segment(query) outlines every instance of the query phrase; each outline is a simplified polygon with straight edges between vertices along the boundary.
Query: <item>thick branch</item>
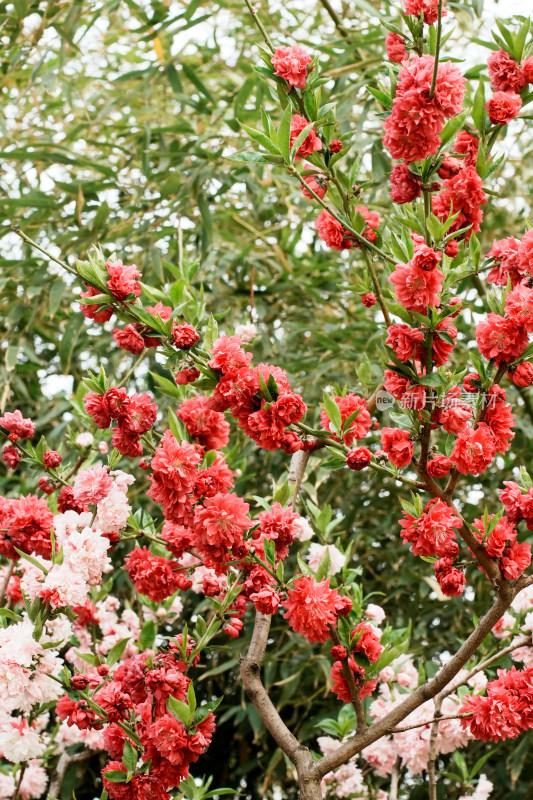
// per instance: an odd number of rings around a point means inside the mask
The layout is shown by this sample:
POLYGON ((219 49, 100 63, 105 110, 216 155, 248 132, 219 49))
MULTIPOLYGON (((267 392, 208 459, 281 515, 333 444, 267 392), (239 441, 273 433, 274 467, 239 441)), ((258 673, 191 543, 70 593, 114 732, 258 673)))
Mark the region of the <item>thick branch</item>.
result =
POLYGON ((314 770, 316 776, 321 778, 329 772, 337 768, 363 749, 387 734, 412 712, 425 702, 432 699, 450 683, 464 665, 469 660, 508 607, 517 591, 510 586, 504 586, 501 591, 503 595, 498 597, 489 611, 481 619, 473 632, 447 664, 443 666, 434 678, 421 686, 400 704, 366 730, 353 736, 336 750, 314 763, 314 770))

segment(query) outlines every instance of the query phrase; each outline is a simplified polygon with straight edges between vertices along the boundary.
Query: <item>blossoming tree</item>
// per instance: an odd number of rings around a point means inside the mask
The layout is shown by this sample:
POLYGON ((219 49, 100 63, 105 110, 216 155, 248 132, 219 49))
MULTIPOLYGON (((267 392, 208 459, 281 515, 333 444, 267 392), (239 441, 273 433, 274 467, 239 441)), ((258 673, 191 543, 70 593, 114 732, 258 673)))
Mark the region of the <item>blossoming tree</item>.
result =
MULTIPOLYGON (((0 419, 6 440, 1 459, 16 478, 26 466, 36 475, 32 490, 0 497, 0 551, 2 558, 0 670, 3 692, 0 720, 1 798, 64 797, 67 768, 100 750, 106 757, 95 790, 103 800, 205 798, 234 793, 188 775, 212 741, 219 699, 202 689, 201 669, 210 652, 252 629, 249 646, 239 654, 240 677, 256 714, 291 765, 302 800, 330 797, 407 797, 412 776, 426 773, 429 800, 458 794, 455 773, 439 774, 439 758, 467 747, 470 742, 515 739, 533 727, 533 579, 527 530, 533 530, 533 483, 526 469, 508 470, 504 458, 514 437, 514 418, 504 384, 525 389, 533 383, 533 287, 533 233, 498 239, 483 257, 479 240, 490 182, 504 160, 491 151, 533 95, 530 22, 499 28, 488 63, 491 97, 480 79, 474 92, 456 63, 447 58, 443 0, 405 0, 401 28, 388 22, 383 83, 370 91, 383 109, 383 143, 395 163, 389 178, 394 211, 385 219, 363 204, 367 182, 357 183, 360 166, 330 102, 323 103, 319 56, 298 45, 279 45, 247 2, 263 42, 257 71, 279 102, 278 120, 264 112, 262 131, 241 125, 254 147, 232 155, 233 162, 283 169, 317 210, 315 230, 328 249, 349 252, 357 266, 355 291, 382 337, 383 366, 378 379, 362 360, 357 387, 325 387, 321 409, 308 407, 281 366, 253 361, 254 324, 219 331, 193 282, 195 267, 184 256, 168 269, 176 280, 161 289, 143 282, 141 269, 97 248, 71 265, 48 252, 18 228, 18 236, 81 283, 80 311, 112 344, 140 358, 153 351, 170 376, 155 375, 158 388, 173 401, 164 419, 150 393, 133 391, 102 369, 85 377, 74 405, 79 431, 61 452, 48 446, 32 419, 11 408, 0 419), (416 664, 416 626, 402 627, 365 593, 365 563, 357 566, 327 538, 337 523, 329 506, 317 507, 306 477, 314 460, 326 471, 365 471, 401 488, 398 534, 440 594, 458 605, 468 601, 468 588, 482 584, 493 595, 483 615, 463 630, 460 645, 431 676, 416 664), (273 620, 279 620, 329 660, 325 685, 339 702, 338 714, 323 721, 316 746, 297 737, 279 712, 261 673, 273 620), (252 495, 234 463, 244 436, 262 451, 283 453, 288 466, 271 494, 252 495), (490 469, 499 471, 502 491, 470 519, 455 494, 490 469), (473 321, 464 282, 472 276, 491 285, 489 313, 473 321), (471 369, 456 369, 461 324, 475 327, 476 348, 467 351, 471 369), (202 607, 187 622, 179 613, 190 589, 203 595, 202 607), (323 538, 306 549, 315 529, 323 538)), ((491 794, 481 759, 470 769, 458 758, 459 782, 478 800, 491 794)))

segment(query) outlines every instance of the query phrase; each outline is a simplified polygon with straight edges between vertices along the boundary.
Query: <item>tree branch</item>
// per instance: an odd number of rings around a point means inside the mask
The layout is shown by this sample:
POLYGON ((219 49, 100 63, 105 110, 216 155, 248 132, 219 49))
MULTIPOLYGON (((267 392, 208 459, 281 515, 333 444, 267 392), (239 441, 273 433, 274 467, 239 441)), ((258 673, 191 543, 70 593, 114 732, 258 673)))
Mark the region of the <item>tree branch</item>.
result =
POLYGON ((508 585, 503 586, 500 595, 489 610, 480 620, 472 633, 446 665, 444 665, 434 678, 421 686, 389 713, 362 732, 357 733, 333 752, 316 761, 313 767, 314 774, 320 778, 344 763, 363 749, 390 732, 406 717, 425 702, 434 698, 453 679, 472 656, 510 604, 519 589, 523 588, 520 580, 514 588, 508 585))
POLYGON ((70 765, 87 759, 93 755, 93 752, 89 750, 85 750, 80 753, 74 755, 70 755, 66 752, 63 752, 60 757, 56 767, 51 777, 50 784, 47 797, 53 800, 59 796, 65 774, 70 765))
POLYGON ((321 4, 328 14, 334 23, 336 28, 341 36, 344 38, 348 38, 348 33, 343 25, 342 20, 338 14, 328 1, 330 0, 320 0, 321 4))
POLYGON ((460 719, 466 717, 472 716, 472 713, 465 713, 463 714, 456 714, 443 716, 439 716, 430 720, 406 726, 398 727, 395 728, 389 733, 394 734, 401 733, 421 727, 425 727, 432 724, 436 722, 439 723, 446 720, 460 719))
POLYGON ((299 450, 295 452, 291 458, 288 479, 288 483, 291 488, 291 495, 287 505, 287 507, 292 509, 297 501, 298 496, 301 486, 308 461, 309 461, 310 451, 299 450))
MULTIPOLYGON (((256 611, 253 634, 246 656, 239 658, 240 673, 246 693, 257 711, 263 723, 278 745, 296 767, 300 784, 301 800, 322 800, 319 779, 311 773, 313 758, 309 750, 300 743, 284 723, 269 696, 262 682, 260 672, 268 641, 271 621, 271 616, 262 614, 256 611)), ((287 506, 292 508, 296 501, 309 457, 309 451, 297 451, 291 458, 288 480, 293 490, 287 506)))
MULTIPOLYGON (((366 720, 366 716, 360 698, 358 689, 355 683, 354 677, 347 660, 341 661, 343 676, 346 682, 350 696, 351 701, 355 711, 357 723, 357 731, 367 727, 366 720)), ((342 643, 334 626, 330 624, 329 628, 330 632, 330 636, 335 645, 342 646, 342 643)))
POLYGON ((501 658, 519 648, 532 643, 531 636, 524 635, 510 645, 502 649, 472 669, 463 679, 455 682, 440 693, 443 699, 453 693, 461 686, 465 684, 478 673, 483 671, 501 658))
POLYGON ((436 748, 439 721, 442 703, 442 698, 440 694, 435 700, 435 718, 431 725, 428 752, 428 760, 427 767, 429 787, 429 800, 437 800, 437 779, 435 766, 437 757, 436 748))

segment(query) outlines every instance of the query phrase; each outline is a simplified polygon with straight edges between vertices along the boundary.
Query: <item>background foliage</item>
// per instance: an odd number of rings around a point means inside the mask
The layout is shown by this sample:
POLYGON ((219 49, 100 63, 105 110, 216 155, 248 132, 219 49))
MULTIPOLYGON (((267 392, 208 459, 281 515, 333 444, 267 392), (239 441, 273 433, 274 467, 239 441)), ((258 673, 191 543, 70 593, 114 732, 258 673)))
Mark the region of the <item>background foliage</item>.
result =
MULTIPOLYGON (((282 365, 309 406, 318 406, 322 387, 360 387, 358 373, 369 384, 379 379, 378 365, 368 382, 366 358, 377 365, 378 330, 356 291, 358 255, 324 251, 311 226, 317 211, 302 196, 296 182, 265 165, 239 164, 226 157, 249 146, 238 122, 260 128, 260 109, 278 109, 256 71, 258 34, 241 0, 219 2, 21 1, 0 5, 0 237, 0 387, 0 410, 18 407, 34 419, 52 447, 68 436, 69 422, 79 411, 77 390, 87 370, 101 362, 109 375, 130 376, 129 386, 162 395, 161 377, 171 378, 149 350, 141 362, 110 344, 111 338, 72 310, 80 290, 33 251, 22 249, 8 226, 14 225, 67 260, 84 256, 94 242, 128 262, 135 261, 152 287, 171 283, 175 303, 187 298, 185 270, 224 330, 252 319, 259 327, 254 359, 282 365)), ((326 514, 314 523, 317 535, 352 551, 352 568, 364 570, 363 588, 401 625, 414 620, 415 659, 435 672, 441 654, 456 649, 465 625, 488 604, 481 579, 464 606, 436 596, 435 581, 424 576, 399 538, 397 489, 392 482, 340 470, 327 475, 313 459, 315 474, 304 487, 304 504, 334 508, 331 525, 326 514)), ((276 45, 296 42, 319 53, 328 102, 337 102, 338 137, 353 144, 347 161, 360 156, 361 202, 386 218, 389 201, 386 181, 391 164, 380 143, 382 109, 367 88, 377 88, 385 35, 376 13, 398 17, 391 3, 356 0, 330 7, 328 0, 284 3, 262 0, 261 12, 276 45)), ((215 650, 202 678, 206 692, 225 696, 213 745, 197 770, 214 774, 213 786, 231 786, 254 798, 275 796, 275 787, 283 786, 283 796, 294 797, 296 785, 287 780, 288 764, 267 735, 237 680, 238 653, 245 650, 245 635, 219 655, 215 650)), ((329 661, 282 625, 273 625, 274 646, 265 661, 265 681, 289 726, 312 746, 320 719, 338 715, 339 705, 326 690, 329 661)), ((487 253, 493 238, 522 233, 531 206, 533 141, 521 123, 513 123, 500 149, 508 159, 487 188, 492 192, 485 216, 482 251, 487 253)), ((494 799, 523 800, 533 797, 529 776, 533 765, 530 734, 515 745, 512 741, 483 767, 495 785, 494 799)), ((286 469, 287 458, 257 450, 242 437, 229 457, 245 476, 237 491, 267 496, 286 469)), ((530 398, 508 390, 519 420, 513 449, 505 455, 506 470, 529 461, 533 411, 530 398)), ((450 3, 457 24, 455 52, 480 31, 484 0, 450 3)), ((486 472, 470 495, 458 495, 467 516, 474 517, 482 491, 489 500, 496 489, 494 473, 486 472)), ((488 51, 481 45, 465 50, 470 77, 482 74, 488 51)), ((484 309, 483 288, 466 280, 461 288, 473 312, 484 309)), ((84 783, 75 785, 78 800, 93 797, 97 789, 90 763, 84 783)), ((470 768, 487 747, 477 742, 464 755, 470 768)), ((3 470, 0 491, 8 495, 16 486, 3 470)), ((177 403, 176 392, 168 387, 159 407, 177 403)), ((470 342, 464 330, 461 349, 466 366, 470 342)), ((445 797, 458 797, 461 784, 451 782, 445 797)), ((409 797, 422 797, 422 787, 414 780, 409 797)), ((65 782, 64 797, 70 797, 77 779, 65 782)), ((127 593, 126 580, 117 578, 116 593, 127 593)), ((195 610, 193 594, 185 611, 195 610)), ((461 774, 460 762, 448 768, 461 774)))

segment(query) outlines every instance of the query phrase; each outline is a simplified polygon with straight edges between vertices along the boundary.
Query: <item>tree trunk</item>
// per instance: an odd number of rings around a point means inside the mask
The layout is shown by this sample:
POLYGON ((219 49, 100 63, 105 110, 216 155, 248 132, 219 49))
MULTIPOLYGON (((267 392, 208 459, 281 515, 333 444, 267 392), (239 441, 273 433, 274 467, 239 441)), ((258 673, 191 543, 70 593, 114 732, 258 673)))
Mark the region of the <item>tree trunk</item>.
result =
POLYGON ((320 783, 318 780, 305 777, 300 778, 299 782, 300 784, 300 791, 299 800, 322 800, 322 793, 320 783))

